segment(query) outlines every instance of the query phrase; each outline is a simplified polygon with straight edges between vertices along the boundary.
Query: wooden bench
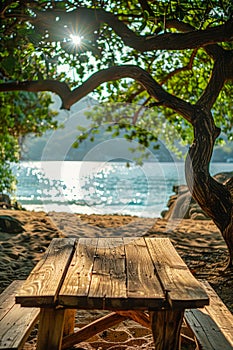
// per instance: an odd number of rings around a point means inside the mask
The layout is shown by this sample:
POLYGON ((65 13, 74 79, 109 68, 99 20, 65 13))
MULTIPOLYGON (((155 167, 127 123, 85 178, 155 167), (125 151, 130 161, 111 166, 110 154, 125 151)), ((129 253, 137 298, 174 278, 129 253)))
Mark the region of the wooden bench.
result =
POLYGON ((212 288, 207 281, 202 281, 202 284, 206 291, 208 295, 210 300, 210 304, 201 309, 190 309, 186 310, 184 315, 186 322, 193 332, 198 343, 199 349, 208 350, 233 350, 233 315, 228 309, 212 288))
POLYGON ((11 283, 0 295, 0 349, 22 349, 23 345, 27 339, 33 327, 38 319, 39 315, 39 309, 33 308, 28 308, 22 307, 18 304, 15 303, 15 296, 18 291, 21 287, 24 281, 17 280, 11 283))

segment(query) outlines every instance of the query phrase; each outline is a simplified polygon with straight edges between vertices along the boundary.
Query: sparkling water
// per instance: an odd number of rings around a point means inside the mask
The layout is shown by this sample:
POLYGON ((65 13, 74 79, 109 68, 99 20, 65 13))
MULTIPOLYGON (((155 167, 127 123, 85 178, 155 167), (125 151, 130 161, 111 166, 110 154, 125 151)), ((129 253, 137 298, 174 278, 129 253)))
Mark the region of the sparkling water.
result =
MULTIPOLYGON (((185 184, 184 167, 184 162, 177 162, 169 163, 161 162, 148 162, 140 166, 133 163, 117 162, 70 161, 35 161, 31 162, 20 162, 19 166, 14 166, 14 170, 18 181, 16 198, 27 210, 62 211, 74 213, 97 214, 123 214, 136 215, 142 217, 159 217, 162 210, 166 209, 169 196, 173 194, 173 185, 185 184)), ((214 174, 223 171, 232 171, 232 164, 222 163, 213 163, 210 171, 214 174)))

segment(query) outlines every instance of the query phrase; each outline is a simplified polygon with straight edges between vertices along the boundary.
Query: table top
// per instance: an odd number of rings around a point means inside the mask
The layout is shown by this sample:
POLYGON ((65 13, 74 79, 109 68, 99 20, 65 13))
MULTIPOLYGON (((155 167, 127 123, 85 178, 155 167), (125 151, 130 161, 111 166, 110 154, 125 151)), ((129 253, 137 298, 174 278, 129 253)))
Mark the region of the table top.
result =
POLYGON ((44 307, 62 306, 66 308, 89 309, 127 310, 153 310, 170 307, 183 309, 201 307, 209 303, 209 298, 199 282, 194 277, 168 238, 130 237, 106 238, 57 238, 53 240, 42 258, 32 271, 16 297, 16 302, 23 306, 44 307))

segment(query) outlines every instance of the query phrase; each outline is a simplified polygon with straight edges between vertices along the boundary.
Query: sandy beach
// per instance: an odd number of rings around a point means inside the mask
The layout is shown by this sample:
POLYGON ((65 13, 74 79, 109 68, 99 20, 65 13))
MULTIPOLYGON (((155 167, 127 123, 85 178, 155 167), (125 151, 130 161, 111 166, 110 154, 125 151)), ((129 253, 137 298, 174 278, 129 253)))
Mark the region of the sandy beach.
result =
MULTIPOLYGON (((21 221, 25 231, 21 233, 12 233, 0 232, 0 260, 1 276, 0 291, 4 290, 14 279, 25 279, 45 251, 52 239, 56 237, 91 237, 134 236, 160 236, 169 237, 179 253, 185 261, 194 275, 198 278, 204 278, 209 282, 227 306, 233 313, 233 301, 232 297, 233 283, 233 271, 223 270, 227 254, 226 245, 214 223, 210 220, 179 220, 149 219, 128 216, 108 215, 87 215, 51 212, 51 213, 9 210, 0 210, 0 215, 9 215, 21 221)), ((72 349, 86 350, 103 349, 119 350, 124 349, 128 350, 137 349, 153 349, 153 342, 150 330, 130 321, 125 321, 117 326, 102 333, 92 338, 87 342, 79 344, 72 349)), ((76 317, 76 327, 81 327, 96 318, 96 312, 79 311, 76 317)), ((36 327, 23 349, 35 350, 36 327)))

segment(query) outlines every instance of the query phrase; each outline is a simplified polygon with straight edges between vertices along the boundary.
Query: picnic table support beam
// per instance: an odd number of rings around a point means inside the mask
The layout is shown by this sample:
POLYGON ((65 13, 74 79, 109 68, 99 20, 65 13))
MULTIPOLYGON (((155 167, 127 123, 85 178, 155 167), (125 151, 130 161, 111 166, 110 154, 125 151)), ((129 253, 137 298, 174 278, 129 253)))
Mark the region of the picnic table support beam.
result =
POLYGON ((40 310, 39 325, 37 345, 37 350, 60 350, 61 348, 62 339, 65 319, 65 309, 48 308, 44 308, 40 310))
POLYGON ((74 333, 75 321, 75 315, 77 311, 76 309, 66 309, 65 312, 65 319, 63 333, 63 337, 74 333))
POLYGON ((172 309, 167 310, 165 309, 160 311, 154 311, 150 312, 151 327, 153 335, 155 347, 155 350, 180 350, 180 332, 184 314, 184 310, 170 310, 172 309))
POLYGON ((133 310, 133 311, 128 310, 126 311, 115 311, 120 315, 125 316, 140 324, 144 327, 151 329, 151 325, 149 316, 144 312, 142 311, 137 311, 133 310))
POLYGON ((67 336, 63 338, 62 345, 62 349, 66 349, 74 345, 84 341, 99 333, 104 330, 113 326, 127 319, 128 317, 120 315, 114 312, 111 313, 96 320, 86 326, 83 327, 76 332, 67 336))

